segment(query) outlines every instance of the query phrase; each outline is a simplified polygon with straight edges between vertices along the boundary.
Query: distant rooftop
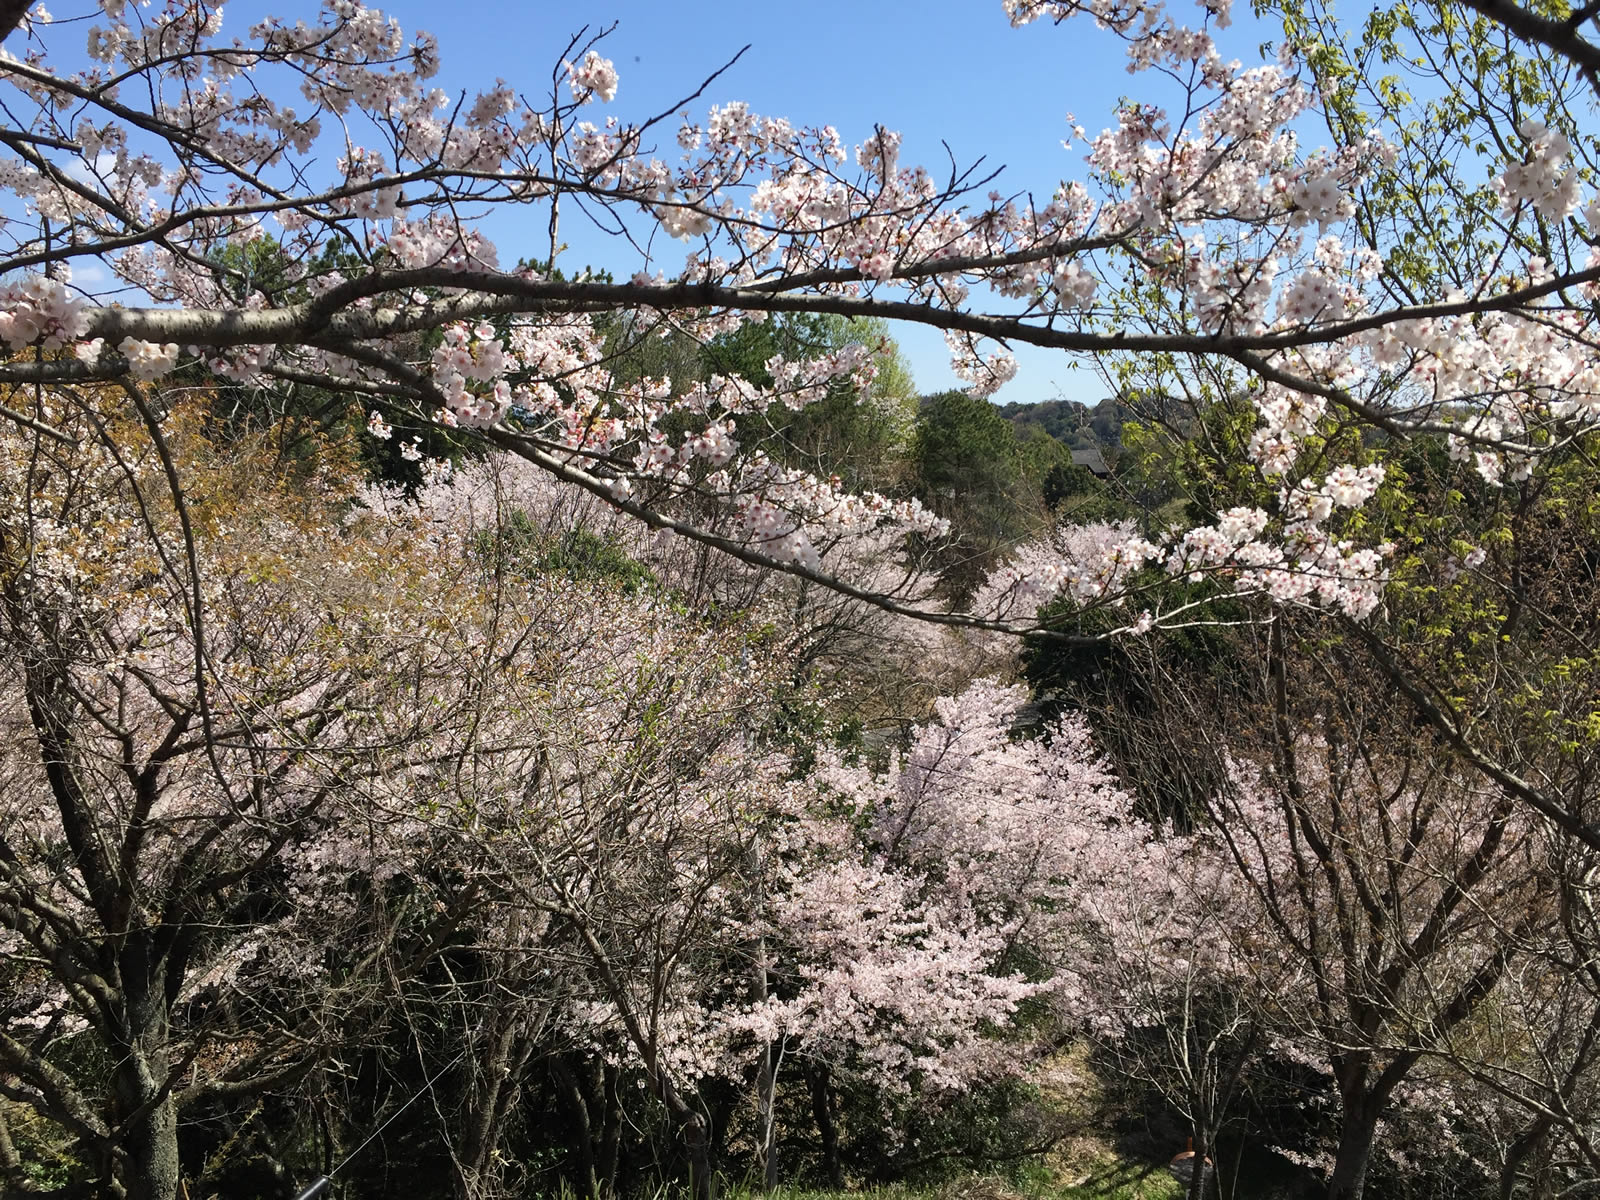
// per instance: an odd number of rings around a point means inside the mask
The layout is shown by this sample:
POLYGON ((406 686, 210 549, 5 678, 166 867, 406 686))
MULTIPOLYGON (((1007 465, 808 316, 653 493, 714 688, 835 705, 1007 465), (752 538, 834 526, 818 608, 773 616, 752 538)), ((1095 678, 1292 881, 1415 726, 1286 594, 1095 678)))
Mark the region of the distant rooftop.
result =
POLYGON ((1099 446, 1091 446, 1084 449, 1075 449, 1071 451, 1071 459, 1074 466, 1084 467, 1097 477, 1107 477, 1111 473, 1099 446))

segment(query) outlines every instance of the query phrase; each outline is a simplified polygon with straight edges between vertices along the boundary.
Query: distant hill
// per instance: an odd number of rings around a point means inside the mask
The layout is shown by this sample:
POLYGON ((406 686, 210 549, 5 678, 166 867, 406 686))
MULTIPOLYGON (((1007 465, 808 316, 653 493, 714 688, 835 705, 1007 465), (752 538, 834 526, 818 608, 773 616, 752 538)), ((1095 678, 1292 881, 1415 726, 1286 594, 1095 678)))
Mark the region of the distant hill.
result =
POLYGON ((1107 398, 1092 407, 1076 401, 1054 400, 1030 404, 1014 403, 995 406, 999 415, 1012 424, 1020 438, 1026 438, 1037 429, 1076 451, 1099 450, 1108 464, 1115 465, 1121 451, 1123 425, 1129 421, 1157 421, 1182 435, 1192 432, 1197 415, 1193 405, 1182 397, 1146 392, 1140 396, 1138 410, 1117 399, 1107 398))
POLYGON ((1013 403, 997 406, 998 413, 1014 426, 1019 436, 1026 437, 1031 430, 1038 429, 1075 450, 1099 449, 1108 460, 1114 461, 1120 448, 1122 423, 1132 415, 1131 411, 1117 401, 1108 399, 1093 407, 1072 400, 1050 400, 1031 404, 1013 403))

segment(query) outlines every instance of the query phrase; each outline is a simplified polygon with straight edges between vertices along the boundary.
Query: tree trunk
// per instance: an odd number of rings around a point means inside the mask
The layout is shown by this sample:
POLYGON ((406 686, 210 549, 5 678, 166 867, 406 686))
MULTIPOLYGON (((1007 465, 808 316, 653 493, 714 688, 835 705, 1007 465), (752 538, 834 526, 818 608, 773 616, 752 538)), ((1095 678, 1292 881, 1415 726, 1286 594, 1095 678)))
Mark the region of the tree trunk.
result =
POLYGON ((476 1078, 469 1078, 465 1089, 467 1097, 465 1123, 459 1140, 460 1150, 456 1157, 457 1193, 459 1200, 477 1200, 492 1188, 495 1177, 496 1152, 499 1148, 508 1092, 514 1087, 513 1075, 520 1065, 518 1023, 513 1016, 501 1015, 501 1028, 492 1031, 483 1062, 469 1062, 468 1070, 480 1072, 476 1078))
MULTIPOLYGON (((772 1042, 763 1042, 760 1048, 757 1084, 757 1126, 756 1153, 761 1177, 760 1188, 765 1193, 770 1193, 778 1187, 778 1168, 774 1149, 776 1126, 775 1101, 778 1048, 772 1042)), ((764 1003, 769 997, 768 965, 765 938, 757 938, 752 953, 753 969, 751 987, 751 999, 758 1004, 764 1003)), ((755 853, 754 876, 759 879, 760 861, 758 848, 755 853)))
POLYGON ((810 1074, 810 1080, 813 1114, 817 1125, 825 1167, 830 1185, 836 1191, 843 1190, 844 1182, 839 1150, 837 1130, 831 1109, 828 1069, 819 1065, 810 1074))
POLYGON ((13 1142, 3 1108, 0 1108, 0 1194, 11 1195, 13 1189, 21 1190, 21 1160, 13 1142))
POLYGON ((704 1115, 685 1099, 665 1073, 657 1071, 654 1080, 656 1094, 666 1107, 675 1125, 681 1132, 684 1140, 691 1178, 691 1193, 695 1200, 716 1200, 717 1189, 711 1140, 711 1130, 704 1115))
POLYGON ((565 1093, 577 1127, 576 1139, 579 1156, 579 1183, 582 1194, 592 1200, 602 1200, 588 1100, 572 1067, 563 1057, 556 1057, 554 1069, 565 1093))
MULTIPOLYGON (((1499 1192, 1501 1200, 1513 1200, 1516 1193, 1522 1166, 1531 1157, 1542 1148, 1553 1125, 1550 1118, 1541 1116, 1532 1121, 1514 1140, 1508 1149, 1501 1173, 1499 1192)), ((1529 1190, 1530 1196, 1539 1197, 1544 1194, 1544 1189, 1537 1187, 1537 1182, 1529 1190)))
POLYGON ((1211 1138, 1208 1126, 1203 1123, 1195 1123, 1194 1128, 1193 1157, 1191 1161, 1191 1173, 1187 1188, 1187 1200, 1203 1200, 1207 1193, 1210 1174, 1206 1165, 1211 1148, 1211 1138))
POLYGON ((1358 1200, 1362 1197, 1376 1132, 1376 1113, 1371 1111, 1367 1105, 1354 1105, 1347 1102, 1345 1106, 1339 1144, 1336 1153, 1334 1166, 1328 1182, 1328 1200, 1358 1200))
POLYGON ((10 1171, 21 1167, 21 1161, 13 1143, 3 1109, 0 1109, 0 1171, 10 1171))
POLYGON ((688 1118, 682 1122, 691 1175, 691 1192, 695 1200, 717 1200, 717 1183, 712 1158, 709 1132, 706 1122, 699 1112, 690 1112, 688 1118))
POLYGON ((620 1092, 620 1072, 616 1066, 608 1063, 603 1066, 602 1085, 602 1101, 603 1107, 602 1130, 597 1168, 598 1181, 605 1197, 615 1195, 622 1125, 622 1108, 620 1092))
POLYGON ((763 1045, 758 1070, 758 1135, 757 1158, 761 1168, 761 1188, 764 1193, 770 1193, 778 1187, 779 1179, 778 1165, 775 1150, 775 1102, 776 1080, 774 1047, 768 1043, 763 1045))
POLYGON ((128 1200, 175 1200, 180 1175, 176 1109, 170 1092, 163 1094, 168 1082, 168 1019, 164 981, 160 973, 150 978, 142 946, 130 946, 123 956, 125 1019, 119 1062, 112 1079, 126 1157, 122 1174, 128 1200))

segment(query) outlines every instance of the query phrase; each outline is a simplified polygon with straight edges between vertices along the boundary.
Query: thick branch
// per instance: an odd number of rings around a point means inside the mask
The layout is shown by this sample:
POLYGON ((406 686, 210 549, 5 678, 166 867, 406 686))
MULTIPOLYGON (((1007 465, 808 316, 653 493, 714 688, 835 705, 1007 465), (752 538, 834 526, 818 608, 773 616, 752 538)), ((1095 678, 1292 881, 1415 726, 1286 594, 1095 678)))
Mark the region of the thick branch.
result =
POLYGON ((1580 36, 1572 23, 1543 17, 1510 0, 1464 0, 1468 6, 1523 39, 1546 46, 1579 67, 1593 80, 1600 72, 1600 48, 1580 36))
POLYGON ((0 43, 8 38, 22 22, 32 4, 32 0, 0 0, 0 43))
MULTIPOLYGON (((103 308, 90 311, 86 336, 216 346, 301 343, 322 337, 363 341, 435 329, 448 322, 484 316, 548 312, 702 309, 821 313, 902 321, 999 340, 1077 352, 1163 352, 1234 357, 1322 344, 1399 322, 1522 308, 1567 288, 1600 280, 1600 266, 1568 274, 1550 282, 1485 297, 1390 310, 1349 321, 1257 334, 1128 333, 1057 329, 1015 317, 959 311, 916 302, 699 283, 649 285, 553 280, 506 274, 472 274, 436 267, 404 271, 376 271, 334 288, 306 304, 264 311, 103 308), (406 308, 350 309, 355 302, 425 288, 473 289, 451 297, 406 308)), ((0 369, 0 380, 32 380, 19 363, 0 369)), ((82 378, 103 377, 104 372, 85 369, 82 378)))

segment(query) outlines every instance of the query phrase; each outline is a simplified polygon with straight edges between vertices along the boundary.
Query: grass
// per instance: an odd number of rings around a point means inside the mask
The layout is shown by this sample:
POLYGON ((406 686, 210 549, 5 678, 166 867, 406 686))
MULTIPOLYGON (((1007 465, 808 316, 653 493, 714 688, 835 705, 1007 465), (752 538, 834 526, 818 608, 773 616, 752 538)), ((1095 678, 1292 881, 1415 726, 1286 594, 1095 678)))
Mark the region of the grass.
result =
POLYGON ((1079 1143, 1062 1156, 1052 1155, 1052 1160, 1018 1183, 984 1175, 966 1176, 922 1191, 902 1184, 845 1192, 783 1187, 765 1197, 757 1191, 741 1186, 723 1189, 724 1200, 1182 1200, 1184 1187, 1162 1166, 1125 1159, 1108 1150, 1079 1143))
POLYGON ((1041 1194, 1041 1200, 1180 1200, 1184 1193, 1183 1185, 1164 1168, 1118 1158, 1113 1155, 1070 1184, 1041 1194))

